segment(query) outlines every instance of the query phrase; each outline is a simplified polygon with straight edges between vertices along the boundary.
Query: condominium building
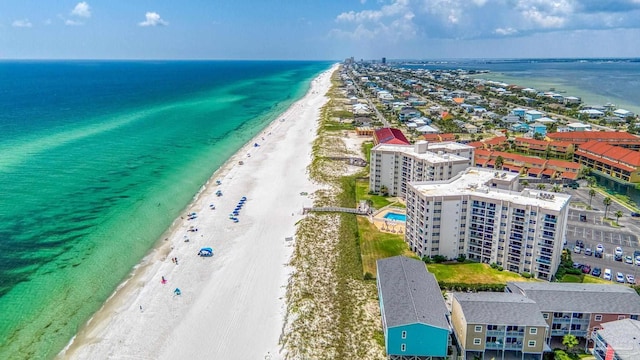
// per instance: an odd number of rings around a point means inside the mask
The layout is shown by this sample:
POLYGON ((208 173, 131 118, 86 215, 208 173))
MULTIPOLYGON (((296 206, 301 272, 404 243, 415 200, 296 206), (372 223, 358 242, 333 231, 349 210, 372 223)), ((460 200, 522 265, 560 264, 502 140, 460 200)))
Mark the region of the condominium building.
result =
POLYGON ((506 291, 524 296, 536 302, 543 316, 550 328, 550 337, 555 337, 559 339, 568 334, 589 340, 593 340, 593 332, 602 328, 604 323, 617 320, 628 319, 638 320, 640 313, 640 297, 635 290, 627 286, 611 284, 554 283, 514 282, 508 282, 506 291))
POLYGON ((407 183, 411 181, 421 181, 444 180, 449 179, 473 164, 474 154, 474 148, 467 145, 451 142, 430 143, 422 140, 414 145, 380 144, 376 145, 371 151, 370 164, 370 190, 376 193, 380 193, 384 187, 389 195, 404 197, 406 192, 407 183))
POLYGON ((640 339, 640 321, 629 319, 623 319, 602 324, 602 328, 595 333, 594 338, 594 346, 593 355, 598 360, 607 360, 611 359, 622 360, 632 360, 640 358, 640 342, 637 340, 640 339))
POLYGON ((480 292, 482 293, 453 293, 451 319, 462 359, 473 359, 477 358, 488 359, 515 359, 542 360, 544 352, 552 350, 545 344, 549 327, 535 302, 523 296, 514 294, 480 292))
POLYGON ((482 168, 469 168, 449 180, 429 182, 412 182, 408 184, 406 195, 407 215, 405 238, 411 249, 421 257, 441 255, 451 259, 463 255, 470 259, 485 263, 495 263, 510 271, 521 273, 526 272, 539 279, 550 280, 559 266, 570 196, 531 189, 519 191, 518 174, 482 168))

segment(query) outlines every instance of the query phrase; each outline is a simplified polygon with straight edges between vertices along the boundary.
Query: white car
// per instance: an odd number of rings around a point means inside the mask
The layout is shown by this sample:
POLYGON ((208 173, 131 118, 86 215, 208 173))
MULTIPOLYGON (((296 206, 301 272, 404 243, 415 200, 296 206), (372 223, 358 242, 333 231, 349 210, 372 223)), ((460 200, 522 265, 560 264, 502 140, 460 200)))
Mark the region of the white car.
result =
POLYGON ((577 254, 581 253, 581 249, 577 244, 574 248, 573 252, 577 254))
POLYGON ((624 273, 618 272, 617 271, 616 278, 616 282, 620 283, 624 283, 625 282, 625 278, 623 274, 624 273))
POLYGON ((627 273, 626 278, 627 283, 632 284, 636 285, 635 284, 635 279, 634 275, 630 274, 628 274, 627 273))
POLYGON ((597 244, 596 249, 597 252, 604 252, 604 248, 602 244, 597 244))
POLYGON ((606 268, 604 271, 603 275, 603 279, 605 280, 609 280, 609 282, 612 278, 612 273, 611 269, 606 268))
POLYGON ((635 260, 635 264, 639 266, 640 266, 640 255, 639 255, 637 256, 636 256, 635 260))
POLYGON ((618 256, 622 256, 623 255, 623 251, 621 247, 619 246, 615 248, 614 255, 618 256))
POLYGON ((634 260, 633 259, 630 255, 628 255, 624 258, 624 262, 627 264, 633 264, 634 260))

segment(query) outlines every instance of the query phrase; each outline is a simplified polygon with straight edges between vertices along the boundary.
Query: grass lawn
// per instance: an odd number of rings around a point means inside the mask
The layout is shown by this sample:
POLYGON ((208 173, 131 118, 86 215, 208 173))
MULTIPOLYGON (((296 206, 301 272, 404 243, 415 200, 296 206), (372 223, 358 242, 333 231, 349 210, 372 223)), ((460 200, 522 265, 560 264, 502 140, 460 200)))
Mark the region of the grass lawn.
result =
POLYGON ((487 264, 473 263, 455 263, 451 264, 427 264, 429 272, 433 273, 438 281, 453 283, 476 284, 505 284, 509 281, 538 281, 534 279, 527 279, 516 273, 505 271, 500 271, 493 269, 487 264))
POLYGON ((358 229, 360 240, 360 245, 363 268, 363 274, 368 272, 374 276, 376 275, 376 260, 399 255, 404 255, 408 257, 416 257, 409 249, 407 245, 404 241, 403 235, 393 234, 381 232, 364 217, 358 217, 358 229))
POLYGON ((372 195, 368 194, 369 189, 369 185, 367 181, 361 180, 356 180, 356 197, 357 201, 364 200, 371 200, 373 208, 379 209, 388 205, 392 203, 386 197, 378 195, 372 195))

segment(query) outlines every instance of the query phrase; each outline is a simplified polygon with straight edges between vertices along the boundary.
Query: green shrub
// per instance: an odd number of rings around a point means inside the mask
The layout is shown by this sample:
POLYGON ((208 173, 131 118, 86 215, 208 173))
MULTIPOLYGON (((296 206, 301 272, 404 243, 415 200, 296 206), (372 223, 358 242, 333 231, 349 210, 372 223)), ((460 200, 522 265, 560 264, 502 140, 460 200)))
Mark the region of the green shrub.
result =
POLYGON ((374 280, 375 278, 370 272, 366 272, 364 275, 364 280, 374 280))
POLYGON ((448 260, 445 256, 441 255, 436 255, 433 257, 433 261, 436 263, 442 263, 448 260))
POLYGON ((464 254, 460 254, 457 258, 456 261, 460 263, 464 263, 466 259, 466 256, 464 254))
POLYGON ((422 259, 422 260, 425 264, 429 264, 433 261, 432 260, 431 258, 427 256, 423 256, 422 259))
POLYGON ((531 273, 527 272, 522 272, 524 273, 519 274, 523 277, 528 279, 533 277, 533 275, 531 273))
POLYGON ((493 269, 497 269, 498 267, 497 263, 494 262, 490 264, 490 267, 493 269))

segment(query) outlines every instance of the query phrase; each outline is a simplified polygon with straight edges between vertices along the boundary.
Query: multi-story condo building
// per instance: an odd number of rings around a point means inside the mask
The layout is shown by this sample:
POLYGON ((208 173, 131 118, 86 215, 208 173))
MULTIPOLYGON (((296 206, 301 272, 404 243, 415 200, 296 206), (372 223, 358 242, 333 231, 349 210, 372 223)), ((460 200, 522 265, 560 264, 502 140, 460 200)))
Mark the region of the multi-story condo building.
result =
POLYGON ((550 328, 550 337, 562 337, 567 334, 571 334, 577 337, 592 340, 593 331, 601 329, 603 323, 629 318, 637 321, 640 314, 640 297, 635 290, 627 286, 610 284, 557 283, 508 282, 506 291, 524 296, 536 302, 543 316, 550 328))
POLYGON ((542 360, 544 351, 551 349, 545 344, 549 328, 536 303, 532 300, 520 295, 500 293, 455 293, 452 300, 451 321, 460 351, 463 359, 474 359, 478 357, 485 359, 515 359, 542 360))
POLYGON ((602 328, 594 333, 594 348, 593 355, 598 360, 631 360, 640 359, 640 342, 637 340, 640 339, 640 321, 629 319, 623 319, 602 324, 602 328))
POLYGON ((370 165, 370 190, 379 194, 383 188, 387 188, 388 195, 404 197, 406 192, 407 183, 411 181, 421 181, 444 180, 449 179, 473 164, 474 154, 474 148, 467 145, 451 142, 429 143, 424 140, 413 145, 379 144, 371 150, 370 165))
POLYGON ((541 280, 551 280, 559 265, 565 231, 570 196, 531 189, 519 191, 518 174, 482 168, 469 168, 449 180, 429 182, 412 182, 408 184, 406 196, 407 214, 405 240, 420 257, 441 255, 451 259, 463 255, 470 259, 485 263, 495 263, 510 271, 521 273, 526 272, 541 280))
POLYGON ((640 182, 640 152, 632 149, 628 149, 602 142, 596 141, 591 141, 580 145, 574 155, 574 162, 578 163, 608 177, 624 182, 636 183, 640 182))

